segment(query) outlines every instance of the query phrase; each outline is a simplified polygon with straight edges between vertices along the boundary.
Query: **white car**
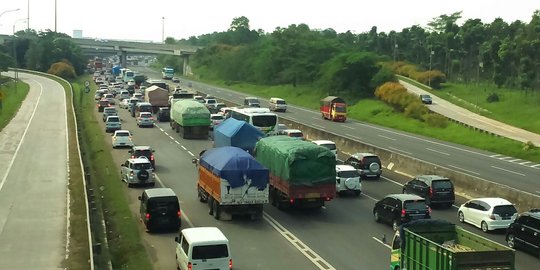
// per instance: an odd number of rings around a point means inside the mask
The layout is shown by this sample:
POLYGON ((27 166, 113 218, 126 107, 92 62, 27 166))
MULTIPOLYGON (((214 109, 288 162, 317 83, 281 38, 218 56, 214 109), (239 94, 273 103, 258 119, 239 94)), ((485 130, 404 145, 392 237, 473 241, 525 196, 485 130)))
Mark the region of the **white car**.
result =
POLYGON ((353 167, 349 165, 336 165, 336 192, 341 196, 348 192, 352 193, 356 196, 360 196, 362 188, 359 172, 353 167))
POLYGON ((513 204, 505 199, 499 198, 476 198, 468 201, 460 206, 458 210, 458 220, 463 223, 465 222, 482 229, 483 232, 487 232, 491 230, 500 229, 507 229, 517 216, 517 211, 513 204))
POLYGON ((128 109, 130 105, 130 103, 129 99, 121 99, 123 100, 119 103, 119 107, 124 109, 128 109))
POLYGON ((211 114, 210 118, 211 122, 210 127, 212 130, 216 126, 223 122, 225 119, 225 117, 221 114, 211 114))
POLYGON ((320 146, 322 146, 327 148, 333 152, 336 157, 336 161, 338 158, 337 153, 337 149, 336 145, 333 141, 325 140, 314 140, 312 142, 320 146))
POLYGON ((122 147, 132 147, 135 145, 134 144, 132 140, 132 133, 128 130, 116 130, 112 135, 112 146, 113 148, 122 147))
POLYGON ((114 95, 112 94, 105 94, 104 97, 106 99, 110 102, 108 103, 114 105, 115 103, 114 95))
POLYGON ((123 90, 121 90, 119 96, 119 98, 120 100, 129 99, 130 97, 129 91, 123 90))
POLYGON ((305 140, 304 134, 300 130, 296 129, 286 129, 282 131, 282 134, 291 137, 296 138, 301 140, 305 140))
POLYGON ((152 113, 148 112, 140 112, 136 119, 137 125, 139 127, 147 126, 148 127, 153 127, 154 125, 154 119, 152 113))

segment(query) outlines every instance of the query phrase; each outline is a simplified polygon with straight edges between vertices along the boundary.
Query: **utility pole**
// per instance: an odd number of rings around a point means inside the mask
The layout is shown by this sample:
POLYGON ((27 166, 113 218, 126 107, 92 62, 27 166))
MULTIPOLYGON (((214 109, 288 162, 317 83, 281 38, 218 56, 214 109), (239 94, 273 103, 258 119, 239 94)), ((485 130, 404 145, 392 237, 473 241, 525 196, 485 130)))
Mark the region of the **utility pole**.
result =
POLYGON ((54 28, 54 32, 57 32, 57 0, 55 0, 55 17, 54 15, 55 21, 54 28))
POLYGON ((428 86, 431 87, 430 82, 431 84, 431 79, 432 63, 432 58, 434 54, 434 51, 430 48, 429 62, 429 66, 428 81, 428 86))
POLYGON ((162 43, 165 43, 164 32, 164 23, 165 17, 162 17, 162 43))

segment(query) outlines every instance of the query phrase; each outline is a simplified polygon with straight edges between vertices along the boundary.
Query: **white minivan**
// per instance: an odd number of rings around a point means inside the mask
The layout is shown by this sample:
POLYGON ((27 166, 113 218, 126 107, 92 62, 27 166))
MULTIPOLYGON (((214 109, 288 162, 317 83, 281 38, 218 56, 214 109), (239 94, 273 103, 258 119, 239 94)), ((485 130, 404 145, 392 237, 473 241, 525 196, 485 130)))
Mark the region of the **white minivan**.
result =
POLYGON ((325 140, 313 140, 312 142, 320 146, 326 147, 327 148, 336 155, 336 160, 338 160, 337 149, 336 145, 333 141, 325 140))
POLYGON ((287 105, 284 99, 272 97, 269 102, 269 109, 272 111, 280 111, 285 112, 287 109, 287 105))
POLYGON ((229 241, 221 231, 216 227, 196 227, 194 228, 188 228, 181 231, 179 236, 175 238, 176 244, 176 258, 177 268, 183 270, 213 269, 226 270, 232 270, 232 259, 230 254, 229 241))

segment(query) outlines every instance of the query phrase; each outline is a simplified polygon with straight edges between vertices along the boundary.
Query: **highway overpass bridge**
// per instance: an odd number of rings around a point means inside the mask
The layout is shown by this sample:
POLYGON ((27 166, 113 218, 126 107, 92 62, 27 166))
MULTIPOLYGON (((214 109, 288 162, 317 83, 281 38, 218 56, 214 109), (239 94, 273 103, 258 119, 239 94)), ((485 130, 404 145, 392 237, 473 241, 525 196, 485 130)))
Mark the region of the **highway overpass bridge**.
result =
MULTIPOLYGON (((147 54, 162 54, 179 56, 182 62, 184 73, 188 68, 190 55, 194 54, 200 47, 196 46, 182 45, 176 45, 157 43, 114 40, 91 39, 85 38, 72 38, 72 40, 75 44, 79 45, 85 54, 94 55, 119 55, 121 64, 123 66, 127 66, 127 55, 130 54, 138 55, 147 54)), ((9 39, 13 36, 5 35, 0 35, 0 44, 3 44, 5 40, 9 39)))

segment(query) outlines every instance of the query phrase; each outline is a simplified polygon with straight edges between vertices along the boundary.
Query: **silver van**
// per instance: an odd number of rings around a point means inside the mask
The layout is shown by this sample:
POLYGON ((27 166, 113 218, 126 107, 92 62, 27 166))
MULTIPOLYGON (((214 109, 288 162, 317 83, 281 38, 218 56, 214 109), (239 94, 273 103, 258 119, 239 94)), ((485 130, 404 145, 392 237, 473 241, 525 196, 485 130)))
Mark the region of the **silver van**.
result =
POLYGON ((287 108, 287 105, 284 99, 272 97, 269 102, 269 109, 272 111, 277 111, 286 112, 287 108))
POLYGON ((227 270, 231 270, 233 265, 228 240, 222 232, 216 227, 197 227, 193 228, 183 229, 178 237, 175 238, 176 246, 176 259, 177 269, 186 270, 200 270, 204 269, 227 270))

